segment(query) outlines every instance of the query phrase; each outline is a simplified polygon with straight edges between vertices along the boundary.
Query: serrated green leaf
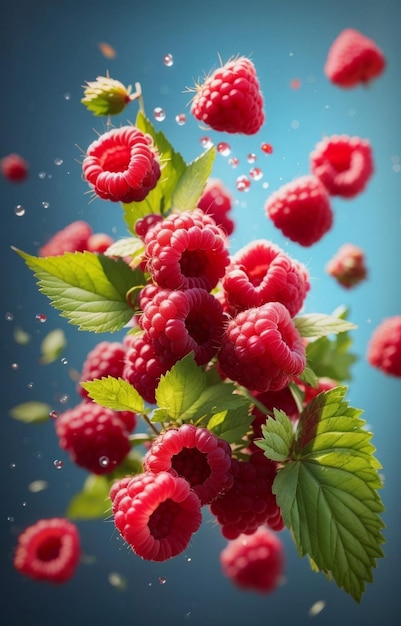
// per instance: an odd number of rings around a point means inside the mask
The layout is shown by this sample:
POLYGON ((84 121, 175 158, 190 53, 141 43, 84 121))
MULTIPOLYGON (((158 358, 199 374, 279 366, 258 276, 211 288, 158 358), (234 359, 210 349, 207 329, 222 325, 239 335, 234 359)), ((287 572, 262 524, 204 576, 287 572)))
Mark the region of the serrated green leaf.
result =
POLYGON ((99 475, 90 475, 86 480, 81 491, 74 495, 69 502, 66 513, 67 518, 74 520, 89 520, 93 519, 106 518, 110 511, 111 505, 109 497, 109 493, 111 484, 110 480, 107 476, 99 475))
POLYGON ((263 439, 255 441, 256 445, 261 448, 269 459, 280 462, 289 459, 290 453, 294 439, 294 433, 293 424, 284 411, 274 408, 274 417, 268 417, 266 422, 262 427, 262 431, 263 439))
POLYGON ((29 401, 17 405, 10 409, 9 413, 12 418, 18 421, 26 423, 40 423, 48 421, 51 408, 49 405, 43 402, 35 401, 29 401))
POLYGON ((254 416, 248 413, 244 406, 220 412, 211 417, 207 424, 207 428, 217 436, 225 440, 231 444, 238 444, 243 443, 243 439, 250 429, 250 425, 254 418, 254 416))
POLYGON ((78 326, 80 330, 86 330, 94 332, 114 332, 124 327, 132 317, 133 312, 126 300, 126 293, 140 281, 143 281, 143 274, 138 270, 133 271, 122 259, 112 259, 100 254, 85 252, 66 253, 59 256, 40 258, 32 256, 14 248, 16 252, 20 255, 38 280, 39 290, 49 298, 53 307, 60 311, 62 317, 66 317, 71 324, 78 326))
POLYGON ((90 398, 100 405, 118 411, 130 411, 136 413, 144 413, 145 409, 143 399, 133 386, 128 382, 121 378, 116 378, 108 376, 81 383, 81 386, 87 391, 90 398))
POLYGON ((305 315, 294 317, 294 323, 301 336, 306 337, 320 337, 356 329, 356 325, 344 319, 324 314, 313 313, 305 315))
POLYGON ((54 361, 59 358, 63 351, 67 343, 66 337, 64 331, 61 329, 55 329, 47 334, 42 341, 40 346, 41 352, 40 363, 44 364, 48 364, 54 361))
POLYGON ((166 410, 172 420, 178 420, 191 406, 199 397, 205 387, 205 377, 204 370, 197 365, 194 359, 193 352, 191 352, 176 363, 166 374, 162 376, 156 389, 155 395, 156 401, 159 407, 166 410))
POLYGON ((165 408, 159 408, 159 407, 153 410, 151 417, 151 421, 155 423, 167 423, 171 420, 168 410, 165 408))
POLYGON ((333 340, 327 337, 321 337, 313 341, 308 342, 306 349, 307 364, 312 368, 317 377, 327 377, 342 382, 352 380, 351 367, 357 360, 357 356, 350 351, 352 344, 352 340, 347 332, 337 334, 333 340))
POLYGON ((197 422, 206 416, 207 420, 212 415, 225 410, 230 410, 238 408, 242 408, 246 412, 251 402, 243 396, 236 393, 236 386, 232 383, 225 383, 220 380, 219 384, 208 384, 194 401, 181 416, 181 421, 190 421, 197 422))
POLYGON ((211 174, 215 155, 215 148, 212 146, 188 165, 185 171, 180 178, 175 188, 172 199, 172 205, 174 210, 185 211, 189 211, 197 207, 198 202, 204 190, 207 181, 211 174))
POLYGON ((135 258, 143 254, 145 247, 144 242, 140 239, 136 237, 126 237, 117 240, 110 245, 107 250, 105 254, 110 257, 130 257, 135 258))

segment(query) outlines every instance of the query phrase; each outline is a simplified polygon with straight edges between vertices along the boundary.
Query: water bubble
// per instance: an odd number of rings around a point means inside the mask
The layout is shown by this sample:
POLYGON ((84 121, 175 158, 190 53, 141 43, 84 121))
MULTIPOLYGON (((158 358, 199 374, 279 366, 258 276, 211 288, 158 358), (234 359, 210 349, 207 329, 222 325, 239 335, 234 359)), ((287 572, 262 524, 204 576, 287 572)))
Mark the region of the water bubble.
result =
POLYGON ((5 316, 5 320, 8 321, 12 321, 14 318, 13 314, 10 312, 6 312, 5 316))
POLYGON ((161 122, 165 120, 166 116, 166 114, 164 110, 160 107, 156 107, 153 112, 153 113, 155 120, 161 122))
POLYGON ((43 208, 48 209, 50 207, 50 203, 47 201, 43 201, 42 204, 43 208))
POLYGON ((159 577, 158 580, 159 584, 164 585, 167 581, 168 580, 164 577, 159 577))
POLYGON ((266 180, 266 182, 264 182, 263 181, 262 186, 264 189, 268 189, 269 188, 269 184, 266 180))
POLYGON ((293 120, 290 125, 292 129, 298 129, 300 126, 300 124, 299 120, 293 120))
POLYGON ((223 156, 229 156, 229 155, 231 152, 231 148, 229 144, 225 142, 219 142, 217 145, 216 150, 217 148, 217 152, 223 156))
POLYGON ((110 462, 109 458, 106 456, 101 456, 99 459, 99 465, 104 468, 108 467, 108 466, 110 462))
POLYGON ((63 163, 63 159, 59 158, 55 158, 54 161, 55 165, 58 166, 62 165, 63 163))
POLYGON ((68 362, 67 358, 63 357, 62 359, 61 357, 61 364, 66 365, 68 364, 68 362))
POLYGON ((14 211, 15 215, 19 217, 25 215, 25 208, 21 205, 19 204, 15 206, 14 211))
POLYGON ((33 382, 29 382, 27 385, 28 390, 29 389, 32 389, 34 387, 34 383, 33 382))
POLYGON ((62 469, 63 465, 63 461, 61 460, 56 459, 53 463, 54 467, 58 470, 62 469))
POLYGON ((59 400, 60 404, 65 404, 69 400, 69 396, 66 394, 64 394, 60 396, 59 400))
POLYGON ((50 411, 49 415, 50 419, 55 420, 58 418, 59 414, 56 410, 51 410, 53 411, 50 411))
POLYGON ((236 187, 238 191, 245 192, 249 190, 251 183, 249 179, 244 175, 242 175, 237 178, 236 183, 236 187))
POLYGON ((39 313, 35 315, 35 319, 39 322, 41 323, 45 323, 47 319, 46 315, 42 313, 39 313))
POLYGON ((173 66, 174 61, 173 56, 171 53, 166 53, 163 58, 163 62, 165 66, 169 67, 173 66))
POLYGON ((12 522, 14 522, 14 517, 12 516, 8 516, 7 519, 7 521, 12 522))
POLYGON ((18 370, 18 366, 19 367, 17 363, 16 364, 15 362, 11 364, 11 369, 15 371, 16 370, 18 370))
POLYGON ((42 171, 40 173, 39 171, 38 177, 43 180, 44 179, 46 178, 46 172, 42 171))
POLYGON ((202 146, 206 149, 207 149, 213 146, 213 142, 212 141, 209 137, 205 136, 204 136, 200 138, 200 142, 202 146))
POLYGON ((273 152, 273 148, 271 144, 266 142, 261 144, 261 149, 265 154, 272 154, 273 152))
POLYGON ((255 153, 250 153, 247 155, 247 159, 248 163, 255 163, 257 159, 257 157, 255 153))
POLYGON ((263 176, 263 172, 260 168, 256 167, 250 170, 249 174, 253 180, 260 180, 263 176))
POLYGON ((192 615, 190 611, 184 614, 184 619, 186 620, 190 620, 192 615))
POLYGON ((69 101, 71 98, 71 94, 68 92, 66 92, 63 97, 64 97, 65 100, 69 101))
POLYGON ((228 161, 229 165, 233 168, 234 168, 238 167, 239 163, 239 159, 236 157, 231 157, 228 161))
POLYGON ((15 469, 16 467, 16 463, 10 463, 10 469, 15 469))
POLYGON ((181 126, 185 124, 186 122, 186 116, 184 113, 180 113, 175 116, 175 120, 178 125, 181 126))
POLYGON ((25 500, 23 503, 22 501, 22 506, 25 507, 27 507, 27 503, 25 500))

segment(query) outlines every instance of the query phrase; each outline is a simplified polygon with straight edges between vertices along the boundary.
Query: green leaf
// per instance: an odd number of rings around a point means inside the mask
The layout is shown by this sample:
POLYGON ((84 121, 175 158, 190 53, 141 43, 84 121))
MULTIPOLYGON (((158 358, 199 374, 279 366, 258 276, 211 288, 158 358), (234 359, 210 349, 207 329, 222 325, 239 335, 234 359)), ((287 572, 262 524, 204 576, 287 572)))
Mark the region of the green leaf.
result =
POLYGON ((172 420, 179 420, 191 406, 199 397, 205 387, 205 375, 203 369, 198 366, 194 359, 193 352, 191 352, 176 363, 166 374, 161 377, 155 393, 156 401, 160 408, 165 409, 172 420))
POLYGON ((255 441, 256 445, 266 452, 265 454, 269 459, 280 462, 289 459, 294 437, 294 433, 293 424, 284 411, 274 408, 274 417, 268 417, 266 422, 262 427, 262 431, 263 439, 255 441))
POLYGON ((145 248, 145 244, 142 240, 136 237, 128 237, 119 239, 111 244, 106 251, 106 255, 109 257, 132 257, 133 259, 143 254, 145 248))
POLYGON ((138 270, 132 271, 122 259, 111 259, 104 255, 87 252, 66 253, 59 256, 40 258, 32 256, 14 248, 17 253, 23 258, 38 280, 39 290, 49 298, 53 307, 61 311, 61 316, 68 318, 70 323, 78 326, 80 330, 85 330, 95 332, 114 332, 124 327, 132 318, 133 312, 126 300, 126 292, 143 279, 143 274, 138 270))
POLYGON ((355 329, 356 325, 344 319, 329 315, 315 313, 294 317, 294 323, 301 336, 306 337, 319 337, 326 336, 330 334, 343 332, 355 329))
POLYGON ((215 154, 215 148, 212 146, 188 165, 178 182, 175 188, 172 200, 172 205, 175 210, 184 211, 189 211, 197 207, 198 202, 204 190, 207 180, 210 176, 212 171, 215 154))
POLYGON ((40 423, 48 421, 51 408, 48 404, 37 401, 28 401, 14 406, 9 412, 10 416, 15 420, 26 423, 40 423))
POLYGON ((251 402, 243 396, 236 393, 236 386, 232 383, 225 383, 220 380, 219 384, 210 384, 206 386, 195 401, 190 405, 186 411, 181 414, 181 421, 189 421, 198 422, 204 417, 208 418, 212 415, 225 410, 230 410, 240 408, 246 413, 251 402))
POLYGON ((314 371, 309 367, 305 367, 303 371, 299 376, 299 379, 304 382, 308 385, 313 387, 316 388, 318 387, 318 380, 314 371))
POLYGON ((207 424, 207 428, 217 436, 225 440, 231 444, 244 444, 243 439, 250 429, 250 425, 254 418, 254 416, 248 413, 244 407, 238 407, 233 409, 222 411, 212 416, 207 424))
POLYGON ((376 559, 383 556, 381 545, 384 541, 382 531, 384 524, 379 514, 385 510, 377 491, 383 486, 378 471, 382 467, 374 456, 375 450, 371 442, 372 434, 367 431, 365 422, 360 418, 361 410, 350 407, 344 399, 347 387, 336 387, 315 397, 301 414, 291 455, 286 464, 277 474, 273 487, 286 526, 290 528, 300 556, 308 555, 319 570, 333 577, 337 584, 359 602, 364 591, 366 582, 372 582, 372 570, 376 565, 376 559))
POLYGON ((309 341, 306 348, 307 363, 313 370, 317 377, 328 377, 341 382, 352 380, 351 367, 357 360, 357 356, 350 351, 352 344, 352 339, 347 332, 341 332, 332 339, 325 337, 321 337, 313 341, 309 341))
POLYGON ((105 519, 110 512, 111 506, 109 495, 111 483, 109 477, 102 475, 90 475, 85 481, 82 490, 73 496, 68 505, 66 515, 69 519, 76 520, 88 520, 101 518, 105 519))
POLYGON ((13 337, 17 344, 22 345, 24 346, 29 344, 31 340, 31 338, 30 334, 25 331, 21 328, 20 327, 16 327, 13 333, 13 337))
POLYGON ((132 385, 124 379, 110 376, 81 383, 81 386, 87 391, 90 398, 100 405, 118 411, 129 411, 137 413, 145 413, 144 400, 132 385))
POLYGON ((41 348, 41 354, 40 363, 44 364, 48 364, 54 361, 59 358, 67 344, 65 333, 62 329, 56 329, 49 332, 44 338, 41 343, 40 350, 41 348))

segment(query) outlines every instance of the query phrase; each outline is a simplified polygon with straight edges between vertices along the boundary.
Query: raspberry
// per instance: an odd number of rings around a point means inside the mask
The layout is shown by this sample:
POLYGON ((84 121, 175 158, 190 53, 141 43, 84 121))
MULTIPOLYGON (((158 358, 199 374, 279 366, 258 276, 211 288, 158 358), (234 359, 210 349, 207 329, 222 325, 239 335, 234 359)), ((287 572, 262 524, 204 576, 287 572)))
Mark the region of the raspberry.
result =
POLYGON ((163 561, 176 556, 185 550, 193 534, 199 529, 202 519, 200 502, 198 497, 184 478, 163 471, 156 474, 149 472, 139 474, 128 480, 123 479, 112 486, 110 493, 115 524, 124 540, 130 545, 135 553, 144 559, 155 561, 163 561))
POLYGON ((367 269, 365 263, 365 258, 364 251, 354 244, 348 243, 342 246, 326 266, 327 273, 336 279, 339 284, 347 289, 351 289, 363 281, 367 276, 367 269))
POLYGON ((226 238, 224 232, 215 224, 214 220, 198 208, 192 211, 172 214, 149 230, 145 237, 145 251, 144 260, 146 264, 146 269, 151 275, 153 279, 160 287, 170 289, 187 289, 193 287, 198 287, 211 291, 222 277, 229 262, 229 253, 226 247, 226 238))
POLYGON ((386 61, 382 51, 374 41, 355 29, 347 28, 339 34, 330 47, 324 69, 326 76, 336 85, 342 88, 352 88, 360 84, 365 85, 382 74, 386 65, 386 61))
POLYGON ((93 403, 83 402, 59 415, 55 423, 56 433, 58 437, 60 447, 67 452, 73 462, 95 474, 106 474, 114 470, 117 465, 121 463, 130 451, 130 443, 127 431, 122 420, 117 412, 93 403))
POLYGON ((15 153, 11 153, 0 160, 0 170, 4 178, 11 182, 17 183, 25 181, 28 177, 29 169, 28 163, 20 155, 15 153))
POLYGON ((277 505, 275 496, 272 492, 272 486, 277 471, 276 464, 267 458, 262 451, 258 450, 252 453, 247 460, 232 460, 232 470, 234 481, 231 489, 214 499, 210 505, 210 511, 217 519, 220 525, 223 536, 228 539, 234 539, 241 534, 252 534, 260 525, 273 521, 274 528, 280 531, 283 527, 280 510, 277 505))
POLYGON ((401 377, 401 315, 397 315, 392 317, 386 318, 378 325, 372 334, 367 349, 367 359, 369 364, 390 376, 401 377))
POLYGON ((149 229, 157 223, 163 220, 162 215, 158 214, 149 214, 144 217, 137 220, 135 224, 135 232, 141 239, 145 239, 144 238, 149 229))
POLYGON ((284 235, 293 241, 303 246, 309 246, 319 241, 332 226, 333 216, 329 196, 326 189, 316 176, 310 175, 300 177, 280 188, 268 198, 264 209, 276 227, 280 229, 284 235))
POLYGON ((229 311, 234 315, 242 310, 264 304, 268 302, 277 301, 285 305, 293 318, 299 312, 302 307, 305 297, 310 288, 307 269, 299 262, 291 259, 280 247, 269 241, 261 240, 255 240, 244 247, 234 255, 222 281, 225 297, 229 311))
POLYGON ((302 382, 297 382, 298 385, 304 393, 304 397, 303 401, 304 407, 315 397, 320 393, 334 388, 338 386, 338 382, 328 377, 321 377, 318 379, 318 383, 317 387, 313 387, 309 385, 302 382))
POLYGON ((154 440, 144 459, 144 469, 156 473, 163 471, 169 471, 186 479, 199 498, 202 505, 208 504, 221 493, 232 486, 233 478, 231 472, 231 449, 228 443, 215 435, 205 428, 197 427, 191 424, 185 424, 180 427, 166 430, 154 440))
POLYGON ((254 64, 251 60, 245 57, 238 58, 230 60, 207 77, 203 84, 197 87, 197 91, 191 103, 191 112, 197 120, 217 131, 250 135, 257 133, 264 123, 263 100, 254 64))
POLYGON ((200 365, 205 364, 211 360, 218 350, 223 332, 225 319, 222 306, 218 299, 204 289, 192 288, 183 291, 179 290, 171 291, 161 289, 145 307, 139 321, 140 325, 147 333, 154 345, 157 353, 169 352, 176 361, 193 351, 195 360, 200 365))
POLYGON ((284 569, 284 547, 282 541, 271 531, 264 527, 260 527, 251 535, 240 535, 237 539, 230 541, 226 547, 220 554, 220 561, 223 574, 228 577, 238 588, 265 594, 273 592, 280 582, 284 569))
POLYGON ((160 169, 155 149, 153 148, 151 138, 133 126, 125 126, 113 129, 103 134, 88 147, 87 154, 82 163, 83 175, 100 198, 116 202, 128 203, 142 201, 155 186, 160 176, 160 169))
POLYGON ((229 321, 222 339, 222 343, 218 356, 219 365, 224 375, 249 389, 261 392, 272 390, 280 390, 288 384, 293 376, 299 375, 303 371, 306 362, 304 344, 285 306, 278 302, 272 302, 239 313, 236 317, 229 321))
POLYGON ((87 242, 87 250, 91 252, 98 253, 105 253, 110 246, 111 246, 114 241, 112 237, 104 233, 95 233, 90 236, 87 242))
POLYGON ((71 223, 59 231, 46 242, 38 251, 38 255, 42 257, 62 255, 66 252, 81 252, 88 249, 88 242, 93 233, 90 225, 86 222, 82 220, 78 220, 71 223))
POLYGON ((45 581, 53 583, 63 583, 70 579, 73 575, 80 559, 80 540, 77 527, 71 522, 63 518, 52 518, 48 519, 42 519, 25 529, 19 536, 14 558, 14 566, 20 573, 38 581, 45 581))
POLYGON ((334 135, 324 139, 318 143, 310 155, 311 170, 314 175, 318 177, 325 187, 330 195, 336 195, 346 198, 351 198, 363 191, 374 170, 372 153, 369 141, 346 135, 334 135))
POLYGON ((221 180, 212 178, 207 181, 205 189, 198 203, 198 207, 213 218, 217 225, 225 232, 227 236, 231 235, 234 230, 234 222, 228 215, 232 208, 233 202, 232 196, 226 188, 221 180))

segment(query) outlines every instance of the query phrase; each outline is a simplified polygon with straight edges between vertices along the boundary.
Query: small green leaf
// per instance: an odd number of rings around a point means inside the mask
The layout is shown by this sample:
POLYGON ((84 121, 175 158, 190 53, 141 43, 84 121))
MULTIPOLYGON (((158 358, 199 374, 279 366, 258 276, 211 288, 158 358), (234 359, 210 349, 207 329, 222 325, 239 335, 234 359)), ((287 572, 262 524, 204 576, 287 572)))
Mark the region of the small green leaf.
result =
POLYGON ((14 330, 13 335, 14 339, 18 345, 27 345, 31 342, 31 337, 29 333, 25 332, 22 328, 18 327, 17 326, 14 330))
POLYGON ((109 495, 111 485, 110 480, 107 476, 90 475, 85 481, 82 490, 73 496, 68 505, 66 515, 69 519, 78 520, 105 519, 110 512, 111 506, 109 495))
POLYGON ((254 416, 248 413, 244 407, 238 407, 238 408, 222 411, 212 416, 207 424, 207 428, 217 436, 225 440, 231 444, 237 444, 239 445, 244 443, 243 439, 250 429, 250 425, 254 418, 254 416))
POLYGON ((249 410, 250 401, 240 394, 235 393, 236 389, 235 384, 222 382, 220 378, 220 382, 216 384, 209 384, 199 395, 181 416, 181 421, 188 421, 199 422, 203 417, 213 415, 225 410, 230 410, 240 408, 245 412, 249 410))
POLYGON ((37 401, 30 401, 28 402, 22 403, 15 406, 9 411, 10 416, 15 420, 26 423, 39 423, 46 422, 49 418, 51 407, 45 403, 37 401))
POLYGON ((299 375, 299 379, 304 382, 308 385, 313 387, 316 388, 318 387, 318 380, 316 376, 314 371, 309 367, 305 367, 302 373, 299 375))
POLYGON ((48 364, 54 361, 59 358, 67 344, 65 333, 62 329, 56 329, 49 332, 44 338, 41 343, 40 350, 41 348, 41 354, 40 363, 44 364, 48 364))
POLYGON ((264 452, 269 459, 280 462, 287 460, 289 457, 294 438, 294 431, 293 424, 284 411, 274 408, 274 417, 268 417, 266 422, 262 427, 262 431, 263 439, 254 441, 264 452))
POLYGON ((203 369, 198 366, 194 359, 193 352, 191 352, 176 363, 166 374, 162 376, 155 392, 156 401, 159 407, 166 410, 171 419, 178 421, 199 397, 205 387, 205 375, 203 369))
POLYGON ((189 164, 179 180, 175 188, 172 200, 172 205, 175 210, 188 211, 196 208, 199 200, 204 190, 207 181, 211 174, 215 155, 215 148, 212 146, 197 158, 189 164))
POLYGON ((301 336, 306 337, 320 337, 356 329, 356 325, 343 319, 329 315, 315 313, 294 317, 294 323, 301 336))
POLYGON ((352 344, 352 340, 347 332, 343 332, 336 335, 334 339, 326 337, 321 337, 313 341, 309 341, 306 348, 307 363, 314 372, 317 377, 328 377, 341 382, 351 380, 351 367, 357 360, 357 356, 350 351, 352 344))
POLYGON ((81 386, 87 391, 90 398, 100 405, 118 411, 130 411, 136 413, 144 413, 145 409, 143 399, 133 386, 128 382, 121 378, 116 378, 109 376, 81 383, 81 386))
POLYGON ((145 247, 144 242, 140 239, 136 237, 128 237, 119 239, 111 244, 106 251, 106 255, 110 257, 132 257, 133 259, 143 254, 145 247))

